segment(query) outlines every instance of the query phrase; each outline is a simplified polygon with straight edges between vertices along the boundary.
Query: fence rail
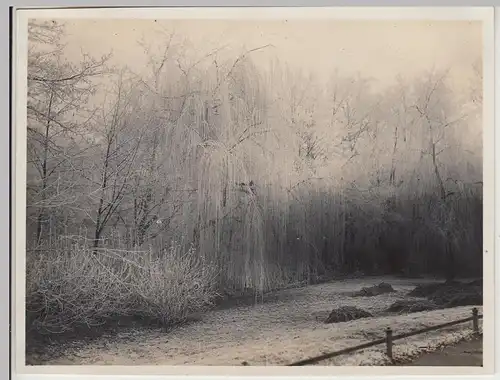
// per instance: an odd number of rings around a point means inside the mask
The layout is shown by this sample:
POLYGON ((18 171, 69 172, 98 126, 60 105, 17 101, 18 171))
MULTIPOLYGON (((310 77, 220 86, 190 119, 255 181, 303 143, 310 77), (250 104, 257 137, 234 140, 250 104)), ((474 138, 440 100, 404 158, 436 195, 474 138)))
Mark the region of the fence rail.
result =
POLYGON ((393 360, 393 354, 392 350, 394 341, 440 329, 472 321, 474 333, 479 334, 479 325, 478 320, 483 318, 483 315, 479 315, 477 308, 473 308, 471 317, 461 319, 441 324, 428 327, 422 329, 396 335, 393 335, 393 331, 389 326, 385 331, 386 338, 376 340, 355 346, 332 352, 318 356, 298 361, 287 365, 288 366, 303 366, 317 363, 321 361, 368 348, 385 343, 386 345, 386 353, 390 360, 393 360))

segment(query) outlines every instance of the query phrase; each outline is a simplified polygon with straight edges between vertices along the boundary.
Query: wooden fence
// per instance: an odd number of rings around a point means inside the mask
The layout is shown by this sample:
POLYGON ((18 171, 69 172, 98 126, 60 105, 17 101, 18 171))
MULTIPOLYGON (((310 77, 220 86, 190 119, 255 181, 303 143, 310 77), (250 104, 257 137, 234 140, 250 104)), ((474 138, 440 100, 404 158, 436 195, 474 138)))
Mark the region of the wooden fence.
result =
POLYGON ((393 331, 389 326, 385 331, 386 338, 376 340, 352 347, 329 353, 288 364, 287 366, 303 366, 313 364, 321 361, 357 351, 382 344, 386 344, 386 353, 390 360, 393 360, 393 341, 440 329, 471 321, 473 322, 473 329, 476 334, 479 334, 479 319, 483 319, 483 315, 479 315, 477 308, 473 308, 471 317, 466 318, 429 327, 418 330, 396 335, 393 335, 393 331))

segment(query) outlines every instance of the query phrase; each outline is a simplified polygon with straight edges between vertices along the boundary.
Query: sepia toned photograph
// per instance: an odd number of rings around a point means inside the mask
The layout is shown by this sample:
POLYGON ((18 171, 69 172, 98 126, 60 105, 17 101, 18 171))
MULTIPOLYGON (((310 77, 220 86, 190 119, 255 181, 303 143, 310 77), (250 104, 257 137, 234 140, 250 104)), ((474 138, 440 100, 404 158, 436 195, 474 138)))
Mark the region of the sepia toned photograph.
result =
POLYGON ((493 308, 485 292, 493 292, 492 262, 493 248, 483 240, 492 228, 492 195, 485 204, 484 193, 492 191, 493 175, 483 142, 493 133, 492 110, 485 79, 493 80, 485 17, 437 18, 378 18, 286 16, 275 10, 272 17, 251 16, 251 9, 235 11, 233 16, 203 17, 203 11, 180 13, 170 18, 166 8, 146 17, 102 15, 95 9, 93 18, 74 9, 70 14, 46 11, 25 19, 25 43, 18 43, 17 56, 25 55, 24 89, 15 127, 25 153, 16 155, 23 190, 17 193, 17 230, 16 267, 24 287, 17 294, 23 308, 15 330, 23 336, 25 366, 268 366, 483 367, 485 346, 482 320, 492 330, 493 308))

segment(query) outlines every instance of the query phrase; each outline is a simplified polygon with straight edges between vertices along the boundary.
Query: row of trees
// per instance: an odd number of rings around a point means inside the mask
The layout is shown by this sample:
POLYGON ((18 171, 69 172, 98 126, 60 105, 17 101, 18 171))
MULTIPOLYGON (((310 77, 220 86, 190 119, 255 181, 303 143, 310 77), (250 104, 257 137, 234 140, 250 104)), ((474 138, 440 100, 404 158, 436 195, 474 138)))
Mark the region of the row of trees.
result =
POLYGON ((326 84, 274 60, 265 71, 251 58, 272 46, 256 47, 233 57, 221 48, 196 57, 188 56, 176 35, 164 35, 157 46, 143 45, 148 69, 137 74, 126 68, 109 67, 109 55, 98 59, 85 55, 77 62, 65 60, 62 25, 51 22, 31 22, 29 31, 28 100, 28 173, 27 226, 28 256, 65 255, 77 245, 97 257, 108 252, 160 251, 174 242, 187 251, 191 246, 198 258, 217 267, 217 281, 222 288, 266 290, 297 281, 313 281, 328 273, 361 270, 368 273, 401 272, 441 273, 448 268, 448 277, 482 271, 482 236, 481 71, 477 65, 469 93, 459 98, 452 88, 446 71, 423 72, 418 78, 398 78, 392 86, 375 92, 368 80, 334 74, 326 84))

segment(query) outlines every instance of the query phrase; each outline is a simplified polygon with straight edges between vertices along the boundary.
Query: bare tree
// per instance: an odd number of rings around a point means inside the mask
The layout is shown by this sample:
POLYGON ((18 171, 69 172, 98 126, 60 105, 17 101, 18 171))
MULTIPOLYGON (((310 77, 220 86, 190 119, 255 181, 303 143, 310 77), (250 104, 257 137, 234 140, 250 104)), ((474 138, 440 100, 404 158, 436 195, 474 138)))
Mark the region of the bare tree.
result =
POLYGON ((122 71, 116 83, 116 88, 109 106, 103 105, 102 114, 96 123, 95 133, 97 141, 96 148, 100 149, 100 156, 98 161, 91 165, 91 170, 98 172, 98 177, 91 182, 98 187, 90 192, 89 197, 95 205, 94 211, 90 213, 94 227, 93 246, 95 252, 100 245, 103 232, 119 209, 132 181, 132 175, 136 169, 137 157, 145 131, 137 125, 133 115, 133 105, 134 95, 132 91, 133 84, 126 80, 122 71))
POLYGON ((28 163, 34 170, 29 177, 29 193, 31 207, 37 210, 35 240, 39 242, 44 232, 43 227, 52 209, 74 201, 70 194, 73 184, 65 181, 67 170, 71 170, 71 158, 84 153, 80 142, 85 139, 85 130, 94 112, 88 107, 89 98, 95 93, 97 85, 93 79, 101 76, 106 73, 106 65, 109 55, 98 60, 84 54, 80 63, 72 63, 64 59, 64 45, 62 41, 64 34, 64 26, 54 21, 43 22, 31 21, 29 25, 28 78, 28 163))
POLYGON ((428 140, 428 148, 423 150, 422 153, 430 158, 433 171, 439 194, 441 212, 441 229, 445 243, 446 275, 446 280, 453 280, 456 274, 456 267, 454 250, 457 248, 453 244, 457 240, 453 230, 454 212, 451 195, 454 194, 448 190, 446 184, 446 180, 443 174, 443 165, 440 161, 441 154, 450 148, 447 136, 449 129, 458 123, 463 119, 464 115, 458 114, 451 109, 449 91, 446 85, 447 72, 429 74, 421 84, 414 107, 422 124, 423 128, 427 130, 426 136, 428 140))

